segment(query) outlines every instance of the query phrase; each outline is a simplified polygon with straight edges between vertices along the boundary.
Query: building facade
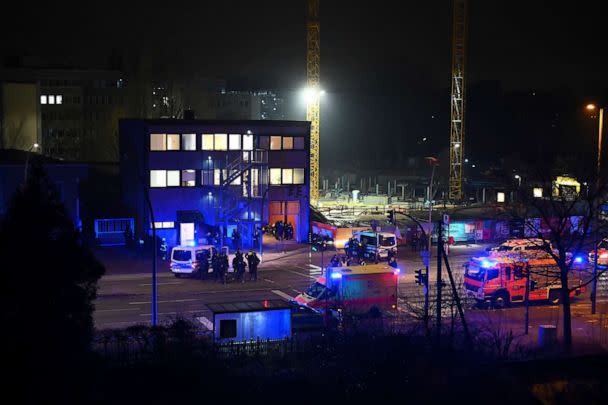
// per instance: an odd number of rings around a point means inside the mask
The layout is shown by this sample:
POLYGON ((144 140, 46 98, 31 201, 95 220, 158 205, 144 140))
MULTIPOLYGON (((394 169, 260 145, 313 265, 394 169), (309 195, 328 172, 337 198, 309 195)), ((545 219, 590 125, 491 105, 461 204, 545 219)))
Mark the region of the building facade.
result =
POLYGON ((120 121, 120 170, 125 204, 135 219, 135 236, 142 239, 150 235, 153 221, 156 226, 158 236, 166 239, 169 245, 211 242, 208 237, 216 232, 222 239, 231 237, 236 229, 240 235, 241 247, 252 247, 257 228, 281 220, 294 226, 294 240, 307 241, 309 230, 309 143, 310 123, 294 121, 215 121, 166 119, 156 120, 124 119, 120 121))

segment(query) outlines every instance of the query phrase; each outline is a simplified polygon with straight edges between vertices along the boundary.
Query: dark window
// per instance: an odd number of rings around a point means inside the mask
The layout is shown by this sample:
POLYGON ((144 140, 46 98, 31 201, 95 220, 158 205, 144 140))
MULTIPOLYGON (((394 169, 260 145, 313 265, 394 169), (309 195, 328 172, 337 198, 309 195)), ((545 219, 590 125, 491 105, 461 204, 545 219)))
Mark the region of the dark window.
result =
POLYGON ((224 339, 235 338, 237 335, 237 321, 235 320, 220 320, 220 337, 224 339))
POLYGON ((488 269, 487 274, 487 279, 488 281, 493 279, 497 278, 499 273, 498 270, 499 269, 488 269))
POLYGON ((524 277, 523 272, 523 267, 521 266, 515 266, 514 273, 514 280, 519 280, 523 278, 524 277))
POLYGON ((506 280, 510 280, 511 278, 511 267, 505 267, 505 276, 506 280))

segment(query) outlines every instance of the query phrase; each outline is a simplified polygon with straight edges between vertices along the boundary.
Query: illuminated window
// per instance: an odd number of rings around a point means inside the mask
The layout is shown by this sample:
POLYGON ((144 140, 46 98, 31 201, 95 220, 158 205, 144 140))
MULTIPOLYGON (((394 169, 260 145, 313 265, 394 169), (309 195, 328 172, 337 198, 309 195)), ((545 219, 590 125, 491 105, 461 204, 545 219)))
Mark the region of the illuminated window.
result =
POLYGON ((281 183, 281 173, 282 169, 278 168, 271 168, 270 171, 270 184, 275 185, 280 185, 281 183))
POLYGON ((182 134, 182 150, 187 150, 192 151, 196 150, 196 135, 194 134, 182 134))
POLYGON ((186 187, 191 187, 195 186, 195 180, 196 175, 195 174, 195 170, 182 170, 181 173, 181 186, 186 187))
POLYGON ((167 182, 166 180, 167 187, 172 187, 179 186, 180 184, 180 171, 178 170, 167 170, 167 182))
POLYGON ((47 104, 47 97, 46 95, 42 95, 41 94, 40 99, 41 104, 47 104))
POLYGON ((167 175, 165 170, 151 170, 150 173, 150 187, 166 187, 167 185, 167 175))
POLYGON ((166 229, 167 228, 173 228, 175 227, 174 222, 162 222, 162 227, 166 229))
POLYGON ((226 180, 227 176, 227 170, 225 169, 214 169, 214 185, 222 185, 222 183, 226 180))
POLYGON ((214 150, 224 151, 228 149, 227 140, 227 134, 215 134, 214 137, 214 150))
MULTIPOLYGON (((155 228, 158 229, 168 229, 173 228, 175 227, 174 222, 154 222, 155 228)), ((150 227, 152 228, 152 223, 150 223, 150 227)))
POLYGON ((214 135, 212 134, 203 134, 202 137, 202 150, 214 150, 214 135))
POLYGON ((293 184, 293 169, 282 169, 282 184, 293 184))
POLYGON ((279 136, 271 136, 270 139, 270 150, 281 150, 281 137, 279 136))
POLYGON ((304 184, 305 182, 305 178, 304 169, 302 168, 295 168, 297 169, 293 169, 293 184, 304 184))
POLYGON ((506 202, 505 201, 505 193, 503 192, 498 192, 497 195, 497 202, 502 203, 506 202))
POLYGON ((48 104, 55 104, 55 96, 53 95, 49 95, 48 98, 48 104))
POLYGON ((209 186, 214 185, 214 171, 212 170, 202 170, 201 173, 201 184, 204 185, 209 186))
POLYGON ((268 136, 261 136, 259 139, 259 148, 261 149, 265 149, 265 150, 269 149, 269 143, 270 141, 268 136))
POLYGON ((241 148, 241 135, 239 134, 230 134, 229 137, 229 149, 232 150, 240 150, 241 148))
POLYGON ((247 151, 253 150, 253 135, 243 135, 243 150, 249 150, 247 151))
POLYGON ((290 150, 294 148, 294 146, 293 137, 283 137, 283 141, 282 148, 285 150, 290 150))
POLYGON ((167 146, 166 150, 180 150, 180 138, 179 134, 167 134, 167 146))
POLYGON ((153 151, 162 151, 166 150, 166 135, 164 134, 151 134, 150 137, 150 150, 153 151))
POLYGON ((544 189, 536 187, 538 188, 533 188, 533 196, 536 198, 542 198, 543 196, 543 190, 544 189))
POLYGON ((56 100, 56 104, 62 104, 62 95, 56 95, 55 100, 56 100))
MULTIPOLYGON (((232 180, 230 184, 233 185, 241 185, 241 176, 239 175, 233 180, 232 180)), ((238 174, 238 170, 232 170, 231 172, 231 176, 238 174)))
POLYGON ((299 150, 303 150, 304 148, 304 138, 302 137, 294 137, 294 149, 299 150))

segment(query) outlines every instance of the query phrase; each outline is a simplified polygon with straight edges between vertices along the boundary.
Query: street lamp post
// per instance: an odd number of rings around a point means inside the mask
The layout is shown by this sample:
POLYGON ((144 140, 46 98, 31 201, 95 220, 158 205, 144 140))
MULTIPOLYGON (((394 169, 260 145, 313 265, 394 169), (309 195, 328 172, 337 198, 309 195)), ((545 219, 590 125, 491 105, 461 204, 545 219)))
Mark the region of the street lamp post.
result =
MULTIPOLYGON (((600 186, 601 153, 603 130, 603 123, 604 107, 599 108, 598 133, 597 159, 596 176, 596 192, 599 192, 600 186)), ((598 254, 597 243, 598 245, 597 236, 597 226, 598 222, 597 217, 597 211, 595 214, 596 233, 595 248, 595 256, 594 260, 592 284, 591 301, 591 314, 596 314, 597 277, 598 254)), ((595 111, 597 107, 593 104, 588 104, 585 108, 589 111, 595 111)))
POLYGON ((514 178, 518 180, 518 187, 521 187, 521 176, 516 174, 514 177, 514 178))
POLYGON ((434 157, 426 157, 432 166, 432 169, 429 186, 429 205, 428 226, 427 245, 427 251, 425 260, 426 280, 426 284, 424 287, 424 313, 425 325, 428 325, 429 313, 429 289, 430 261, 430 257, 432 238, 432 217, 433 185, 435 169, 438 164, 438 159, 434 157))
POLYGON ((34 143, 28 150, 26 156, 26 158, 24 170, 24 184, 26 184, 27 183, 28 169, 30 153, 35 149, 38 149, 39 145, 38 143, 34 143))

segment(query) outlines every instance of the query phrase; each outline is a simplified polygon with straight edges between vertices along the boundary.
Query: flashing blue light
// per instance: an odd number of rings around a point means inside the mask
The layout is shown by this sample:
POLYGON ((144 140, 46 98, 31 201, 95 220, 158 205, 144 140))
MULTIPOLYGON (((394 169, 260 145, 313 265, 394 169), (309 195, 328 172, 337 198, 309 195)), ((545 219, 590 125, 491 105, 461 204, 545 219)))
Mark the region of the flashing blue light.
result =
POLYGON ((394 270, 394 274, 398 275, 399 273, 400 275, 401 269, 397 268, 394 270))
POLYGON ((490 268, 495 266, 496 264, 496 262, 491 261, 487 260, 483 259, 485 260, 482 260, 480 266, 483 268, 490 268))
POLYGON ((580 256, 578 256, 574 258, 574 263, 575 263, 579 264, 583 262, 583 258, 580 256))
POLYGON ((331 276, 332 279, 338 279, 342 278, 342 274, 340 273, 332 273, 331 276))

